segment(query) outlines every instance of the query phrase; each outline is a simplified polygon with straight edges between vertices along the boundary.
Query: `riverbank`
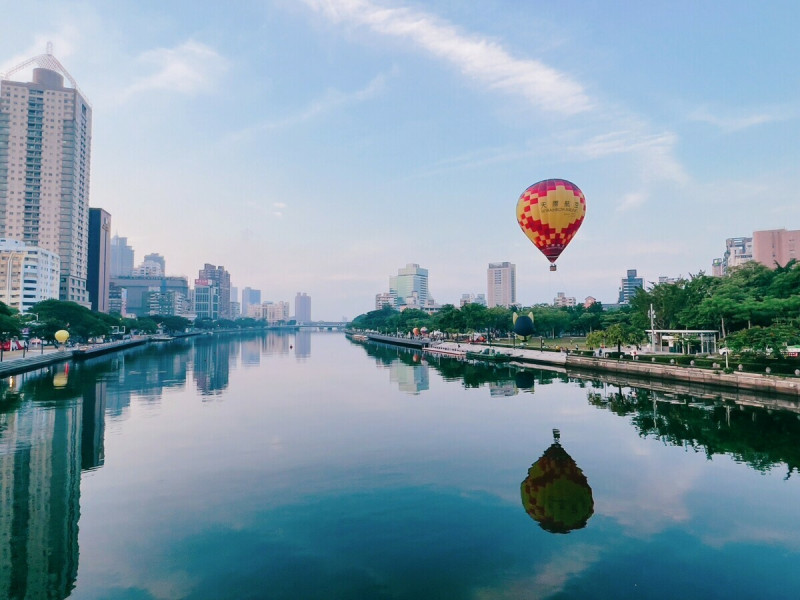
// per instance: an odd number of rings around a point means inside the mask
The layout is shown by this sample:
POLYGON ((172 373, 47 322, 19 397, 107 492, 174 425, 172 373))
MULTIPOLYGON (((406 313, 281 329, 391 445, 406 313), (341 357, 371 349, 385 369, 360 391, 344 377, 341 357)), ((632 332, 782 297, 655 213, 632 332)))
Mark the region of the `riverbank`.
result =
MULTIPOLYGON (((512 361, 521 365, 530 364, 549 365, 568 368, 578 374, 590 375, 595 372, 611 372, 631 376, 644 383, 651 381, 677 381, 747 393, 781 394, 800 400, 800 378, 741 372, 725 373, 720 369, 704 369, 687 366, 670 365, 648 362, 646 355, 635 361, 583 356, 559 352, 503 347, 502 353, 511 357, 512 361)), ((426 339, 418 340, 373 334, 366 334, 367 340, 419 349, 438 348, 462 352, 478 353, 488 347, 484 344, 445 342, 434 343, 426 339)))

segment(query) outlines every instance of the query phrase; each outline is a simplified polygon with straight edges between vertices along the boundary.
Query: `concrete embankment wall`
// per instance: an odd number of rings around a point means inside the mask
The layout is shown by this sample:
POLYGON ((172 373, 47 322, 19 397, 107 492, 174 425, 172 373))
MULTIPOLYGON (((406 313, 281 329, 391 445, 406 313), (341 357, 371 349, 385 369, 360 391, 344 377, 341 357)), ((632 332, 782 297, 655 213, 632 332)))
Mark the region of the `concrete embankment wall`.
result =
POLYGON ((568 355, 566 362, 568 368, 580 371, 611 371, 618 373, 631 375, 641 379, 682 381, 707 386, 712 386, 740 391, 790 395, 800 399, 800 379, 788 377, 780 377, 749 373, 724 373, 720 370, 712 370, 659 364, 642 361, 630 361, 595 358, 568 355))

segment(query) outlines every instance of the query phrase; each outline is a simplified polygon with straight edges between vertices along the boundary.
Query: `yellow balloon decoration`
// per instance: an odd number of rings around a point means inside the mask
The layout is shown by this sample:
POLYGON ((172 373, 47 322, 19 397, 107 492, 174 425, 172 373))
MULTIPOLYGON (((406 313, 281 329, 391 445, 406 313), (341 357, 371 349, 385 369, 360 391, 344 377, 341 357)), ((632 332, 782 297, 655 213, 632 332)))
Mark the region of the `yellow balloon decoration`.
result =
POLYGON ((66 342, 69 339, 70 335, 68 331, 61 329, 63 330, 58 330, 54 335, 55 338, 57 342, 62 343, 66 342))
POLYGON ((565 533, 584 527, 593 513, 593 502, 592 491, 584 474, 574 461, 560 445, 558 430, 554 430, 554 442, 531 467, 528 472, 528 476, 521 484, 522 503, 526 511, 545 530, 554 533, 565 533))

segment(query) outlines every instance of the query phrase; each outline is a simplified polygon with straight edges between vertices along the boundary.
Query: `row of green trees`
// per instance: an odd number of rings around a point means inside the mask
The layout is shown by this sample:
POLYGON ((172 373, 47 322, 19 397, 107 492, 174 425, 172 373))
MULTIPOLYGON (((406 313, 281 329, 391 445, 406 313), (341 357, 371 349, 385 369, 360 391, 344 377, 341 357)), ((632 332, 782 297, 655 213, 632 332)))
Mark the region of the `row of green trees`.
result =
MULTIPOLYGON (((727 277, 712 277, 702 273, 670 283, 660 283, 638 290, 628 306, 606 312, 599 302, 587 307, 555 307, 543 305, 517 309, 521 315, 533 311, 535 337, 587 336, 587 344, 591 347, 638 344, 644 341, 651 326, 651 311, 654 329, 717 330, 727 347, 734 352, 750 351, 767 354, 780 354, 788 346, 800 344, 800 264, 792 260, 785 266, 772 269, 753 261, 735 269, 727 277)), ((352 323, 353 328, 406 333, 416 327, 448 333, 491 332, 495 335, 507 335, 512 329, 512 310, 500 307, 489 308, 476 304, 468 304, 460 308, 448 304, 432 315, 411 308, 400 312, 388 306, 359 316, 352 323)), ((692 339, 687 336, 683 343, 691 345, 692 339)))
POLYGON ((52 341, 57 330, 66 329, 70 334, 70 339, 77 342, 85 342, 94 338, 106 338, 114 334, 131 333, 151 334, 160 331, 171 334, 183 332, 192 327, 205 330, 243 328, 262 328, 266 325, 263 321, 247 318, 232 320, 221 320, 199 319, 193 321, 181 316, 159 315, 130 318, 96 312, 73 302, 54 300, 45 300, 34 305, 27 313, 21 314, 16 310, 0 302, 0 340, 4 342, 11 339, 22 337, 23 329, 27 329, 29 337, 37 337, 47 341, 52 341))
POLYGON ((513 313, 526 314, 534 312, 534 336, 551 338, 566 335, 584 336, 595 330, 603 330, 619 323, 630 324, 629 309, 605 311, 599 302, 586 308, 582 306, 570 307, 555 307, 543 305, 517 309, 498 307, 489 308, 478 304, 467 304, 460 308, 448 304, 432 315, 417 309, 396 310, 387 305, 380 309, 356 317, 351 324, 352 328, 379 331, 385 333, 406 333, 416 328, 426 327, 430 332, 437 331, 451 334, 460 333, 487 332, 499 336, 509 335, 513 328, 513 313))

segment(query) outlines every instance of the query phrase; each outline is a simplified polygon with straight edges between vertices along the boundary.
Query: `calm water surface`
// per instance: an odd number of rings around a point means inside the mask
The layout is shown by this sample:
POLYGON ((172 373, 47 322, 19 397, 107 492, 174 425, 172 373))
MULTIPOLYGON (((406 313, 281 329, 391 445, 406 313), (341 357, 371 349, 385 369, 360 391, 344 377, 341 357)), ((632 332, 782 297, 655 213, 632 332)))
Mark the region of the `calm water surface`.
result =
POLYGON ((766 399, 703 398, 583 380, 552 371, 524 371, 431 359, 391 348, 350 343, 342 334, 323 332, 174 342, 3 381, 0 409, 0 598, 159 599, 337 598, 394 599, 633 598, 800 598, 800 406, 766 399))

